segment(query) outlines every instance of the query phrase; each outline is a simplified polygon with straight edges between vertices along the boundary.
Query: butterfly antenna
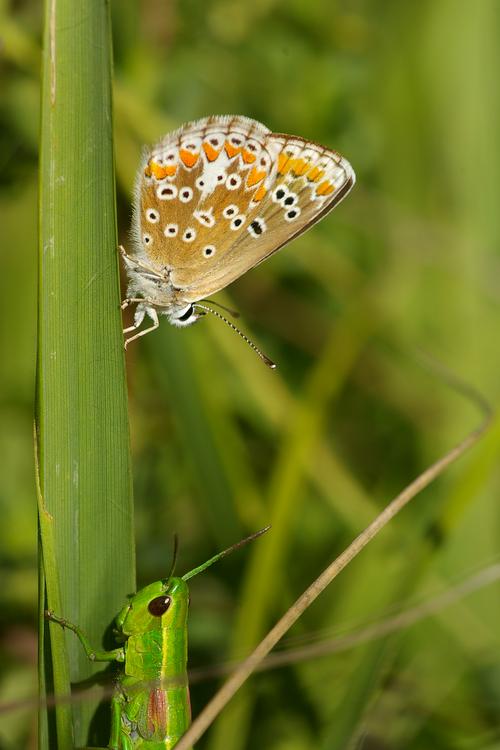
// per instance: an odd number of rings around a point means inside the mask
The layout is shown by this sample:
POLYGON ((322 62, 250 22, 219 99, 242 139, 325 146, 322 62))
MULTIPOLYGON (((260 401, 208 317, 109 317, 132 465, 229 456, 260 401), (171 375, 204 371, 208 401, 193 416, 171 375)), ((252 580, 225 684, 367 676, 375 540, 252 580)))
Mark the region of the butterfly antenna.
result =
POLYGON ((194 307, 210 313, 223 321, 240 336, 270 369, 276 369, 277 365, 268 357, 239 329, 236 326, 217 311, 205 305, 195 302, 194 307))
POLYGON ((233 317, 238 318, 240 317, 240 313, 237 311, 224 305, 217 301, 210 299, 205 300, 211 304, 215 305, 225 311, 233 317))

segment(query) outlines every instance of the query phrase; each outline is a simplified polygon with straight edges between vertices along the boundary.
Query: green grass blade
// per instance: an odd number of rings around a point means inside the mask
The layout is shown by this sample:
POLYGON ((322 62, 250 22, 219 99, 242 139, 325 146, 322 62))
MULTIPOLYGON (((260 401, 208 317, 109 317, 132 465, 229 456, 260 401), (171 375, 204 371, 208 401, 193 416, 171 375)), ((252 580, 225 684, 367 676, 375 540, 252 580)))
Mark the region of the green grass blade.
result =
MULTIPOLYGON (((40 464, 40 488, 44 511, 40 523, 48 607, 60 607, 62 615, 79 624, 88 634, 92 642, 101 645, 103 634, 134 585, 133 519, 125 373, 121 331, 115 209, 111 103, 111 39, 107 4, 92 0, 82 5, 72 0, 47 0, 45 7, 41 141, 39 323, 37 386, 37 428, 40 464)), ((87 736, 96 703, 77 703, 72 707, 75 745, 107 744, 106 729, 97 725, 96 735, 87 736)), ((71 682, 79 682, 99 670, 90 666, 77 641, 66 635, 71 682)), ((51 627, 52 663, 56 688, 67 682, 60 635, 51 627)), ((59 734, 58 744, 53 736, 40 747, 61 748, 66 740, 59 734)), ((41 665, 47 675, 48 664, 41 665)))

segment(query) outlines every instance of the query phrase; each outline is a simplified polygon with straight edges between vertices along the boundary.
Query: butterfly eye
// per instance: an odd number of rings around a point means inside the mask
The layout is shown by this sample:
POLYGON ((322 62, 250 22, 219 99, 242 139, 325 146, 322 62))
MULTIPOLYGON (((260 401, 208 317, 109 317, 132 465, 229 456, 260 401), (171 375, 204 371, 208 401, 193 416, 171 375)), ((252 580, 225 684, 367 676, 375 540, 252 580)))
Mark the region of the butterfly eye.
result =
POLYGON ((160 217, 159 212, 154 209, 151 209, 151 208, 146 210, 146 216, 147 220, 151 223, 156 223, 158 222, 160 217))
POLYGON ((172 200, 176 198, 177 194, 177 188, 173 185, 160 185, 157 190, 157 196, 162 200, 172 200))
POLYGON ((184 203, 188 202, 192 199, 193 195, 193 190, 189 187, 184 187, 180 189, 179 197, 180 201, 184 203))
POLYGON ((203 253, 204 257, 208 257, 212 256, 215 252, 215 247, 210 245, 208 246, 207 246, 203 249, 203 253))
POLYGON ((150 614, 156 617, 160 617, 169 609, 171 602, 171 597, 163 595, 152 600, 148 605, 148 610, 150 614))
POLYGON ((237 230, 242 226, 246 219, 247 218, 243 215, 240 214, 234 218, 231 222, 230 226, 232 230, 237 230))
POLYGON ((188 323, 189 319, 194 315, 194 309, 192 305, 189 305, 182 314, 175 318, 178 324, 180 322, 181 324, 188 323))

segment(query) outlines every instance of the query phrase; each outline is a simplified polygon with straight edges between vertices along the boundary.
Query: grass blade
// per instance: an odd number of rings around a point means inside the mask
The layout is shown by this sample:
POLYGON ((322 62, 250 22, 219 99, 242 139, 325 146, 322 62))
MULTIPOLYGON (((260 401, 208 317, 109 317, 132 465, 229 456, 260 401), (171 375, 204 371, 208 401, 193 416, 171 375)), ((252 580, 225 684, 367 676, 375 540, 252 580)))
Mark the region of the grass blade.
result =
MULTIPOLYGON (((46 0, 43 61, 40 196, 39 328, 37 378, 37 431, 40 465, 40 494, 45 512, 40 524, 48 607, 60 608, 65 617, 79 624, 94 642, 98 645, 127 593, 134 589, 133 521, 126 389, 119 303, 111 107, 111 39, 107 4, 92 0, 84 4, 71 0, 46 0)), ((78 745, 107 743, 106 729, 98 725, 90 738, 89 727, 96 703, 73 706, 74 741, 78 745)), ((66 637, 71 682, 78 682, 95 673, 74 638, 66 637)), ((55 687, 60 691, 67 679, 60 645, 61 635, 51 626, 52 663, 55 687)), ((66 740, 59 732, 58 744, 53 736, 40 747, 61 748, 66 740)), ((40 666, 46 676, 51 672, 47 663, 40 666)))

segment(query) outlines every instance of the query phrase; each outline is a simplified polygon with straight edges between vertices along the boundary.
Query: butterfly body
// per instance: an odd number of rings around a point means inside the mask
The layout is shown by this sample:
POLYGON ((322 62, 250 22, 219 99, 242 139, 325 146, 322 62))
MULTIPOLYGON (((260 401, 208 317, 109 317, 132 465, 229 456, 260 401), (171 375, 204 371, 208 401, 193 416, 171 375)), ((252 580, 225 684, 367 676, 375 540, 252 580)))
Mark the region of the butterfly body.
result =
POLYGON ((166 315, 171 323, 182 326, 195 322, 205 311, 196 304, 223 288, 313 225, 345 197, 355 182, 354 173, 349 163, 336 152, 298 137, 273 133, 260 123, 242 116, 213 116, 187 124, 167 136, 144 155, 137 179, 132 232, 136 255, 124 257, 130 281, 128 291, 129 299, 138 302, 134 324, 129 330, 137 329, 147 313, 158 326, 158 314, 166 315))

